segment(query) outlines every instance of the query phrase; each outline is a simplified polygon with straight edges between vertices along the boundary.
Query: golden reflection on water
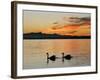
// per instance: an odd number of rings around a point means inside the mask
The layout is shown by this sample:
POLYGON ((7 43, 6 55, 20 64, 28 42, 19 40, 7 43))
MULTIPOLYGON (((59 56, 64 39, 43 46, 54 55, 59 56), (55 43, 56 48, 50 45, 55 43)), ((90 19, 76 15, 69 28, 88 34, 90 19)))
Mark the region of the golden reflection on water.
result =
POLYGON ((56 39, 58 40, 54 39, 56 40, 50 39, 52 40, 24 40, 24 50, 23 48, 24 52, 23 54, 24 59, 23 64, 23 68, 26 69, 42 68, 60 67, 68 67, 79 66, 83 66, 90 65, 90 52, 91 54, 90 50, 91 52, 90 47, 90 39, 56 39), (59 57, 63 56, 61 54, 63 51, 66 54, 70 54, 74 56, 74 58, 69 62, 67 61, 62 64, 61 60, 60 60, 55 61, 55 63, 49 62, 51 63, 47 65, 46 60, 46 54, 47 52, 51 55, 55 54, 56 55, 59 57))

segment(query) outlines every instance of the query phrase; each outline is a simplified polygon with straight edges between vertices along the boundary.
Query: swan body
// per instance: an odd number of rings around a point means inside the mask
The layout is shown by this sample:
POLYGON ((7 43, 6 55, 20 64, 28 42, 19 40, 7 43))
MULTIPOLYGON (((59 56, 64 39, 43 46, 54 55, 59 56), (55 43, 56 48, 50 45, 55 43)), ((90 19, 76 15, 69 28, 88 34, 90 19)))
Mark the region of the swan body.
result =
POLYGON ((53 55, 49 57, 49 54, 47 52, 47 59, 49 59, 53 61, 55 61, 57 57, 55 56, 57 55, 53 55))
POLYGON ((72 56, 69 54, 64 56, 64 53, 62 53, 62 58, 64 58, 68 60, 71 60, 72 56))

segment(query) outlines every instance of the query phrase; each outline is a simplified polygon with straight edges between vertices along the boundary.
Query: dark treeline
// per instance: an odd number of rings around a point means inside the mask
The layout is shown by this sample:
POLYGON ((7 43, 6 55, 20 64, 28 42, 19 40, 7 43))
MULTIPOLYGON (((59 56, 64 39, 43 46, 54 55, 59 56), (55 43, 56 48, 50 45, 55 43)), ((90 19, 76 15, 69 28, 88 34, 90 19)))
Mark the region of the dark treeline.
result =
POLYGON ((90 39, 92 37, 88 36, 74 36, 66 35, 52 34, 47 34, 39 32, 40 33, 29 33, 23 34, 23 39, 90 39))

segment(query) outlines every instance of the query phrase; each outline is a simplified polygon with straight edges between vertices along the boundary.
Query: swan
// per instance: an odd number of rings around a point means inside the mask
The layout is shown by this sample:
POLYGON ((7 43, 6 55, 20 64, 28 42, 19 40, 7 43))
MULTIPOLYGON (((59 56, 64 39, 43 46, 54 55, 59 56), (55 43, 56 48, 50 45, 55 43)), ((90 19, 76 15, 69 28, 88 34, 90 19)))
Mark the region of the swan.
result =
POLYGON ((69 54, 64 56, 64 53, 62 53, 62 58, 64 58, 68 60, 69 60, 73 57, 69 54))
POLYGON ((57 55, 53 55, 49 57, 49 53, 45 53, 47 54, 47 59, 49 59, 53 61, 55 61, 57 57, 55 56, 57 55))

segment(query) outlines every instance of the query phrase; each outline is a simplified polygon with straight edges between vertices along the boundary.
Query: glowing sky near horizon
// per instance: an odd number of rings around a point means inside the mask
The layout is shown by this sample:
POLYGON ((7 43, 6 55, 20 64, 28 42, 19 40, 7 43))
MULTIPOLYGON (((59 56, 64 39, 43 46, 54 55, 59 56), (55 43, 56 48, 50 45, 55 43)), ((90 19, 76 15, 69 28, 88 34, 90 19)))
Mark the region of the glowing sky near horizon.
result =
POLYGON ((84 36, 88 36, 90 35, 91 23, 91 14, 87 13, 77 13, 73 12, 75 13, 67 12, 53 12, 47 11, 49 12, 45 11, 32 11, 24 10, 23 13, 23 21, 24 19, 23 23, 24 25, 23 27, 24 33, 39 32, 51 34, 55 34, 54 33, 62 35, 69 35, 84 36))

